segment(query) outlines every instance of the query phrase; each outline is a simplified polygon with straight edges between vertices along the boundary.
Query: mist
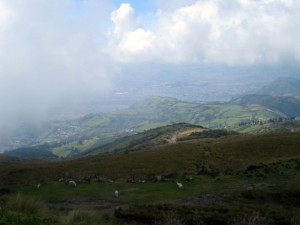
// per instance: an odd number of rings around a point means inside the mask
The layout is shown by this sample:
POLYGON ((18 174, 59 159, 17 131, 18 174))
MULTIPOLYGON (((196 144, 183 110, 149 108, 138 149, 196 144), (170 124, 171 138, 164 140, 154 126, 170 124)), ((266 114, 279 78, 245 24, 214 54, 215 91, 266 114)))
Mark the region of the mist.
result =
MULTIPOLYGON (((223 101, 237 94, 226 90, 239 90, 240 86, 232 88, 233 83, 239 84, 243 81, 245 86, 260 77, 260 86, 276 77, 283 76, 298 76, 300 52, 297 42, 300 36, 299 29, 299 15, 300 3, 292 0, 267 0, 257 1, 241 0, 231 1, 182 0, 169 2, 154 0, 149 3, 150 9, 139 7, 137 0, 126 2, 103 0, 53 0, 49 1, 33 0, 20 1, 0 0, 0 135, 6 134, 25 123, 40 123, 46 120, 75 118, 91 112, 111 110, 124 107, 153 94, 169 95, 187 100, 215 100, 219 97, 226 96, 223 101), (211 92, 221 91, 217 95, 209 97, 202 95, 178 94, 178 90, 170 88, 180 83, 188 86, 195 81, 209 86, 211 92), (166 86, 164 90, 156 86, 162 83, 166 86), (221 89, 215 83, 220 83, 226 88, 221 89)), ((259 88, 253 83, 252 89, 259 88)), ((198 93, 195 89, 192 93, 198 93)))
POLYGON ((15 128, 21 123, 40 122, 48 119, 49 113, 55 109, 62 112, 68 108, 86 101, 92 97, 105 95, 106 91, 111 88, 110 76, 116 72, 116 68, 108 57, 103 54, 103 46, 107 24, 103 22, 109 14, 110 5, 102 0, 101 4, 93 1, 87 1, 75 4, 75 1, 62 1, 58 0, 50 1, 28 0, 30 1, 1 1, 1 12, 7 12, 2 14, 0 26, 0 101, 1 107, 0 122, 1 131, 15 128), (81 10, 77 12, 79 5, 81 10))

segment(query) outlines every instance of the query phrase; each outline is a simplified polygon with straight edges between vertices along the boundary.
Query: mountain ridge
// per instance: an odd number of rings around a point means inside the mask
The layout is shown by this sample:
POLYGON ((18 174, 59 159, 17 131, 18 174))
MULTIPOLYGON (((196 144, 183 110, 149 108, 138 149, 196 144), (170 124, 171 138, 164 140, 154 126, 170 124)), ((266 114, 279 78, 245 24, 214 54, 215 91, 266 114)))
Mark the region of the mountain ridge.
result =
POLYGON ((267 85, 266 85, 258 91, 258 94, 272 95, 279 96, 291 96, 300 98, 300 80, 296 78, 292 77, 281 77, 283 78, 279 78, 267 85))
POLYGON ((275 110, 284 114, 289 117, 295 117, 300 116, 300 99, 290 96, 276 96, 257 94, 249 94, 251 95, 246 95, 237 99, 232 100, 230 103, 233 104, 249 105, 253 104, 257 104, 262 106, 268 108, 275 110))
MULTIPOLYGON (((62 157, 72 156, 77 154, 79 155, 86 151, 101 146, 108 145, 118 139, 158 127, 180 123, 186 123, 206 127, 212 129, 221 129, 234 130, 240 132, 250 132, 255 133, 258 129, 247 129, 254 124, 263 123, 266 121, 280 121, 294 117, 300 117, 300 99, 293 96, 283 96, 260 94, 259 93, 246 95, 225 103, 210 103, 203 104, 192 102, 182 101, 172 97, 153 96, 135 104, 128 108, 108 113, 100 113, 90 114, 77 119, 66 121, 56 121, 48 124, 39 129, 34 129, 34 127, 25 127, 16 134, 20 137, 10 143, 20 143, 17 147, 9 149, 17 149, 28 147, 42 146, 46 143, 51 146, 50 151, 56 155, 62 157), (31 130, 36 132, 26 132, 27 129, 31 130), (22 140, 27 140, 25 141, 22 146, 22 140)), ((280 90, 274 85, 297 83, 294 78, 283 78, 273 82, 268 86, 280 90)), ((264 132, 268 131, 269 127, 266 123, 264 126, 264 132)), ((289 85, 280 85, 286 88, 289 85)))

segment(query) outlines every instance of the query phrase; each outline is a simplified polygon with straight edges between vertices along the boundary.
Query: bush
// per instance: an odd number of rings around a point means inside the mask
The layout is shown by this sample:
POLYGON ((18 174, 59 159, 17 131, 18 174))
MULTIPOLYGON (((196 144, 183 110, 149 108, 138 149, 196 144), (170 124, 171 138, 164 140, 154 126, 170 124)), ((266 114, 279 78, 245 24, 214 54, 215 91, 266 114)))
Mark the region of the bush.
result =
POLYGON ((24 196, 18 193, 17 195, 9 196, 7 199, 7 200, 5 208, 10 211, 22 213, 27 214, 40 214, 45 212, 47 208, 46 207, 46 206, 41 200, 34 198, 24 196))
POLYGON ((293 216, 290 220, 290 224, 293 225, 300 225, 300 216, 293 216))
POLYGON ((1 211, 0 216, 0 224, 3 225, 63 225, 54 219, 56 218, 52 218, 38 217, 34 215, 28 215, 20 213, 4 211, 1 211))
POLYGON ((63 224, 70 225, 88 225, 105 224, 105 222, 103 218, 98 212, 94 210, 80 209, 75 209, 62 218, 62 220, 63 224))
POLYGON ((183 223, 178 217, 175 213, 171 213, 171 214, 164 215, 166 216, 160 221, 156 221, 155 220, 154 225, 183 225, 183 223))
POLYGON ((271 224, 270 220, 262 216, 261 216, 259 212, 253 212, 253 213, 248 215, 232 218, 228 223, 228 225, 267 225, 271 224))

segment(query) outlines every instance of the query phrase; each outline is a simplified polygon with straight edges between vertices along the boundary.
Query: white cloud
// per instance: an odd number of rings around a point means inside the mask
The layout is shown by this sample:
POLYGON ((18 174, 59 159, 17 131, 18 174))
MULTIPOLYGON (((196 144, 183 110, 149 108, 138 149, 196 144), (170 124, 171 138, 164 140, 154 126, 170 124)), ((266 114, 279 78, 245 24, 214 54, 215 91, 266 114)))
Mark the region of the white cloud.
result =
POLYGON ((121 50, 122 51, 133 52, 131 53, 142 51, 147 51, 152 48, 152 43, 154 42, 156 37, 155 37, 153 33, 149 31, 144 31, 146 30, 140 28, 130 32, 126 33, 125 37, 122 40, 119 47, 121 50))
POLYGON ((154 0, 155 3, 158 8, 159 9, 163 11, 172 11, 185 6, 190 5, 198 1, 196 0, 174 0, 170 1, 162 0, 154 0))
MULTIPOLYGON (((258 1, 240 0, 225 0, 227 1, 216 0, 182 1, 174 2, 181 7, 172 10, 168 9, 169 4, 157 1, 164 8, 157 11, 156 22, 152 27, 142 27, 142 21, 139 27, 127 25, 125 27, 132 27, 117 37, 111 36, 113 50, 115 59, 122 61, 142 61, 149 60, 183 62, 214 62, 230 64, 277 63, 287 59, 299 61, 300 56, 297 41, 300 37, 299 31, 300 22, 299 18, 300 10, 300 2, 291 0, 262 0, 258 1)), ((127 5, 130 9, 130 19, 126 16, 120 19, 115 25, 115 29, 121 30, 121 21, 136 21, 137 19, 132 8, 127 5)), ((122 8, 112 13, 113 15, 122 8)))
POLYGON ((115 26, 114 33, 117 35, 119 35, 125 32, 129 32, 139 27, 139 23, 137 18, 136 18, 134 9, 132 8, 130 4, 126 3, 122 3, 119 9, 111 13, 111 20, 114 22, 115 26))
POLYGON ((7 20, 9 16, 10 12, 6 7, 4 3, 2 2, 0 2, 0 26, 4 24, 7 20))
POLYGON ((119 61, 125 62, 133 60, 137 56, 139 56, 140 52, 147 52, 147 59, 150 55, 150 51, 152 51, 152 46, 156 38, 156 37, 151 31, 143 29, 140 23, 140 19, 136 15, 134 10, 131 5, 127 3, 122 3, 119 8, 111 13, 111 19, 114 24, 114 28, 113 32, 108 32, 109 47, 107 50, 107 54, 113 54, 115 58, 119 61))
POLYGON ((205 62, 224 63, 233 65, 263 63, 300 62, 300 46, 297 42, 300 38, 300 2, 295 0, 178 0, 171 1, 159 0, 153 0, 158 7, 156 13, 137 16, 133 7, 127 3, 121 4, 119 8, 112 12, 110 0, 86 0, 82 1, 68 0, 53 0, 49 1, 33 0, 0 0, 0 129, 2 124, 18 120, 19 117, 36 118, 45 112, 58 101, 65 100, 72 100, 96 94, 100 95, 111 86, 110 77, 114 73, 119 62, 126 63, 157 61, 161 62, 200 63, 205 62), (75 2, 79 7, 74 7, 75 2))
POLYGON ((53 0, 49 1, 31 0, 20 0, 16 1, 6 0, 0 0, 0 109, 0 136, 3 128, 20 122, 36 120, 47 118, 49 110, 62 103, 79 102, 93 95, 100 96, 108 90, 111 84, 109 76, 114 73, 115 68, 111 60, 103 51, 105 44, 105 35, 109 21, 109 8, 105 8, 103 3, 101 7, 94 4, 89 9, 89 4, 92 0, 82 1, 80 12, 74 12, 74 0, 53 0))

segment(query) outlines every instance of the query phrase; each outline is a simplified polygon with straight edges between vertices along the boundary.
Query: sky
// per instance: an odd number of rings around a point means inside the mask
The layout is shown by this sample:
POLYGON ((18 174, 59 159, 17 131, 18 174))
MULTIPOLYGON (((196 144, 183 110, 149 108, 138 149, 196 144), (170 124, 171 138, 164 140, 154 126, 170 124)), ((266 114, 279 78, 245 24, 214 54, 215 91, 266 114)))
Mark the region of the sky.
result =
POLYGON ((278 65, 298 65, 300 60, 300 1, 295 0, 143 0, 122 1, 118 0, 0 0, 0 131, 6 131, 13 124, 18 124, 23 121, 43 120, 51 107, 79 99, 83 101, 91 96, 103 95, 114 86, 115 75, 122 73, 122 67, 128 65, 148 65, 152 63, 159 63, 167 65, 199 64, 220 64, 232 66, 254 66, 259 64, 278 65))

